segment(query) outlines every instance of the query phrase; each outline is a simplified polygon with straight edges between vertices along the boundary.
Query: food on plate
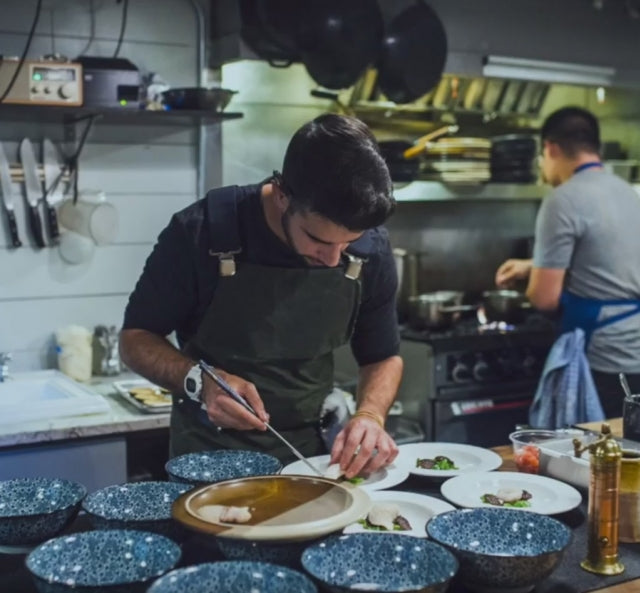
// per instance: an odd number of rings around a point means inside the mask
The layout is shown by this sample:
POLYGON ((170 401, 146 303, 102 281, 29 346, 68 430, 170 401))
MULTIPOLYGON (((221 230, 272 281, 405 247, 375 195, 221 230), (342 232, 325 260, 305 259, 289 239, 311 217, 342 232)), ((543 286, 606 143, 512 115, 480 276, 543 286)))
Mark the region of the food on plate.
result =
MULTIPOLYGON (((345 476, 341 468, 339 463, 335 463, 328 466, 324 473, 324 477, 334 480, 338 480, 345 476)), ((356 485, 360 484, 364 482, 366 478, 359 476, 354 477, 346 480, 349 482, 356 485)))
POLYGON ((432 459, 430 458, 418 458, 416 462, 416 467, 421 469, 432 470, 455 470, 460 469, 455 464, 455 462, 448 457, 440 455, 432 459))
POLYGON ((344 475, 339 463, 335 463, 328 466, 324 473, 324 477, 334 480, 337 480, 344 475))
POLYGON ((525 490, 514 488, 500 488, 495 494, 489 493, 482 495, 481 498, 482 502, 496 506, 504 506, 518 508, 526 508, 531 506, 530 499, 532 498, 532 494, 525 490))
POLYGON ((199 509, 198 514, 207 521, 218 523, 247 523, 252 517, 249 506, 238 507, 240 506, 212 505, 204 505, 199 509))
POLYGON ((168 391, 158 387, 150 387, 135 387, 128 390, 129 394, 137 400, 146 405, 153 406, 165 406, 171 404, 171 395, 168 391))
POLYGON ((365 519, 361 519, 359 522, 365 529, 385 531, 407 531, 412 529, 408 520, 400 514, 400 510, 397 504, 393 503, 375 503, 365 519))

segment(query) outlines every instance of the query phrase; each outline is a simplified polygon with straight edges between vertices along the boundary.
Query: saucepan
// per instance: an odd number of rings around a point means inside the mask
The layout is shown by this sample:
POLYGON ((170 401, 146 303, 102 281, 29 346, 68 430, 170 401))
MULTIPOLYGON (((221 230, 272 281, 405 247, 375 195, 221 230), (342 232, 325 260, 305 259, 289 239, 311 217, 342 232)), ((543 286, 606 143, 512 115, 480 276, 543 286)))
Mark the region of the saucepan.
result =
POLYGON ((531 308, 531 304, 527 300, 525 295, 519 291, 502 289, 498 290, 485 291, 482 296, 482 304, 488 321, 503 321, 509 323, 521 321, 526 310, 531 308))
POLYGON ((218 112, 222 112, 228 104, 233 96, 237 91, 220 88, 209 88, 189 87, 187 88, 177 88, 168 90, 162 93, 162 96, 164 105, 173 110, 204 110, 218 112))
POLYGON ((456 320, 462 312, 476 310, 476 305, 462 305, 464 293, 457 291, 448 291, 442 290, 430 293, 425 293, 409 297, 409 324, 415 329, 440 329, 448 327, 456 320))

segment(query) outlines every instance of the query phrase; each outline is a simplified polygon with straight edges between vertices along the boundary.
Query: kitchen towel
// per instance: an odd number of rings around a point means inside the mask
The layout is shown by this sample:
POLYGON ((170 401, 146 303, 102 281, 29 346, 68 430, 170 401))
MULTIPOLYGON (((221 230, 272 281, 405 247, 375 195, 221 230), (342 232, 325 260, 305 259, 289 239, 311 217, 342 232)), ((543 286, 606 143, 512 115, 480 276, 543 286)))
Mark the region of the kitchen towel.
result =
POLYGON ((604 420, 605 418, 584 350, 585 334, 582 329, 578 328, 560 336, 551 348, 529 412, 529 423, 532 427, 553 429, 566 427, 580 423, 604 420))

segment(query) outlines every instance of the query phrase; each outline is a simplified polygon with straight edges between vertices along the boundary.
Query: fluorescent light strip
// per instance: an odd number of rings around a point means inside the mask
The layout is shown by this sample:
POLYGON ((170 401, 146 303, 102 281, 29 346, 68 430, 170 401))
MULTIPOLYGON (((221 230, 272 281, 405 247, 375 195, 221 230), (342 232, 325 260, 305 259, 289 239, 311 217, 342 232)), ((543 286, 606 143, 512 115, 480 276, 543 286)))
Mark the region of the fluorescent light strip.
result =
POLYGON ((483 76, 527 80, 573 84, 585 84, 603 86, 611 86, 615 72, 615 68, 591 66, 580 64, 524 59, 502 56, 486 56, 483 68, 483 76))

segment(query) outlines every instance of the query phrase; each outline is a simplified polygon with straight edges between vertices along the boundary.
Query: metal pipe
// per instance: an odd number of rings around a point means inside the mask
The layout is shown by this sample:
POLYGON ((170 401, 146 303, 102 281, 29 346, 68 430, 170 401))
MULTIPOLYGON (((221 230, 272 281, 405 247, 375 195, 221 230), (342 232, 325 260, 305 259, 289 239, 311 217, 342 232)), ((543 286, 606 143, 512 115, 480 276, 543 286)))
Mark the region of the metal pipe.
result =
MULTIPOLYGON (((188 0, 195 15, 197 26, 197 75, 196 79, 198 86, 203 86, 204 80, 203 72, 205 61, 205 38, 206 32, 204 14, 202 7, 197 0, 188 0)), ((205 179, 206 177, 205 172, 206 160, 207 130, 206 126, 201 123, 198 127, 197 133, 198 137, 197 162, 197 193, 196 200, 203 198, 206 192, 205 179)))

